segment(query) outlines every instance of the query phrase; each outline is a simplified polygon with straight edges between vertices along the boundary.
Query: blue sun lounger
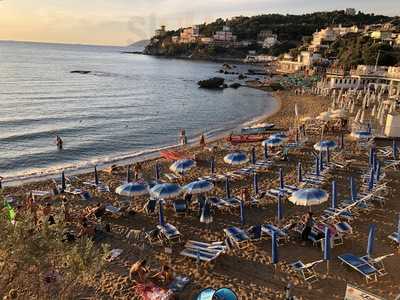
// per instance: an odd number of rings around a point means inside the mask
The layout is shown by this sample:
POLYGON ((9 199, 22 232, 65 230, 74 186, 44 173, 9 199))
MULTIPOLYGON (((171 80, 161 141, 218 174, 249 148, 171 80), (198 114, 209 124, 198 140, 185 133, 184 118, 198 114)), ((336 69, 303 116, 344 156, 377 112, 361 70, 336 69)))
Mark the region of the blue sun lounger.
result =
POLYGON ((338 259, 344 264, 345 264, 358 272, 364 276, 367 282, 371 280, 377 281, 378 270, 369 263, 364 260, 361 258, 350 253, 347 253, 342 255, 338 256, 338 259))
POLYGON ((241 229, 237 227, 230 227, 225 229, 224 230, 224 231, 227 237, 240 249, 242 249, 247 247, 251 244, 249 244, 250 239, 248 235, 241 229))
POLYGON ((219 253, 213 253, 199 249, 185 248, 180 253, 180 255, 188 257, 199 260, 199 261, 208 262, 212 261, 218 257, 219 255, 219 253))
POLYGON ((318 277, 316 272, 314 268, 319 263, 323 262, 323 260, 320 260, 305 264, 300 260, 290 264, 291 268, 296 272, 307 282, 311 284, 318 281, 318 277))
POLYGON ((163 226, 161 225, 157 225, 157 227, 160 231, 161 234, 166 238, 168 242, 180 242, 181 236, 180 232, 176 229, 176 227, 168 223, 163 226))

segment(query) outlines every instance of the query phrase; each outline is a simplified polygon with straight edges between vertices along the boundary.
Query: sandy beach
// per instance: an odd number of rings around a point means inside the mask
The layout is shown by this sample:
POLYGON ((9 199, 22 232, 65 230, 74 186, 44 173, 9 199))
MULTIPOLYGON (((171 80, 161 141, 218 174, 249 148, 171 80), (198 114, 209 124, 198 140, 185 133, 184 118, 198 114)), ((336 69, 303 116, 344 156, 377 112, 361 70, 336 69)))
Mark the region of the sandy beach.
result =
MULTIPOLYGON (((137 214, 119 217, 105 216, 102 222, 110 224, 111 230, 102 242, 124 251, 118 258, 108 264, 89 282, 76 287, 75 299, 137 299, 128 273, 131 265, 140 258, 145 258, 152 269, 157 269, 162 265, 169 265, 174 274, 188 276, 192 281, 181 293, 177 294, 177 299, 189 300, 194 298, 200 290, 209 287, 215 288, 228 287, 235 291, 239 299, 255 300, 284 299, 284 289, 290 282, 293 286, 293 294, 300 299, 343 299, 347 282, 388 299, 394 299, 400 292, 400 258, 396 248, 387 237, 396 229, 396 213, 400 211, 400 204, 397 200, 399 178, 395 171, 385 170, 389 188, 384 207, 376 206, 360 213, 351 223, 353 234, 345 237, 344 244, 333 248, 329 275, 325 262, 317 265, 316 270, 320 279, 311 285, 304 282, 290 267, 290 263, 301 260, 305 263, 323 259, 321 248, 309 244, 303 245, 296 234, 292 234, 289 241, 279 246, 279 262, 276 267, 270 264, 271 250, 271 240, 262 240, 243 250, 234 250, 223 254, 210 265, 197 266, 196 261, 179 255, 187 239, 208 242, 224 240, 224 228, 240 225, 239 210, 213 210, 214 222, 208 225, 201 223, 195 207, 186 216, 177 215, 171 205, 166 205, 164 212, 166 221, 172 224, 182 233, 182 242, 172 246, 172 254, 166 253, 164 245, 150 244, 142 237, 133 241, 125 238, 130 229, 141 232, 153 229, 158 223, 158 216, 147 216, 142 209, 148 197, 142 197, 134 200, 132 205, 137 214), (365 254, 370 223, 377 224, 377 233, 374 253, 378 256, 391 253, 397 253, 384 261, 388 273, 376 282, 367 283, 360 275, 340 263, 336 256, 344 253, 365 254)), ((214 149, 213 153, 198 146, 182 149, 189 156, 196 154, 198 161, 197 167, 177 181, 182 186, 210 173, 209 159, 214 155, 216 164, 216 173, 221 174, 238 169, 223 163, 223 157, 228 153, 239 149, 250 154, 251 147, 256 147, 256 158, 263 159, 263 149, 260 143, 245 144, 232 146, 223 138, 206 144, 214 149)), ((284 131, 295 126, 295 103, 301 116, 315 116, 329 108, 330 101, 323 97, 308 95, 296 95, 292 92, 274 92, 280 107, 263 121, 273 124, 284 131)), ((296 185, 296 165, 301 160, 304 169, 311 169, 314 162, 311 152, 313 144, 319 140, 319 136, 311 136, 303 148, 290 150, 287 161, 278 161, 265 172, 260 173, 259 186, 262 191, 278 186, 278 170, 282 167, 286 183, 296 185)), ((334 170, 327 175, 329 179, 321 187, 330 194, 332 179, 338 183, 338 201, 349 198, 348 179, 352 175, 359 184, 368 160, 367 151, 358 151, 355 141, 346 140, 346 147, 338 157, 357 160, 343 169, 334 170)), ((95 199, 91 201, 83 201, 78 197, 66 194, 73 211, 77 213, 88 207, 93 207, 97 202, 114 204, 118 208, 121 198, 113 192, 125 179, 127 167, 118 167, 111 173, 104 170, 99 171, 100 181, 110 186, 111 193, 101 193, 89 188, 95 199)), ((276 200, 266 197, 256 206, 245 206, 245 227, 271 222, 275 223, 276 211, 276 200)), ((3 195, 10 195, 22 201, 31 190, 49 190, 53 188, 51 180, 14 187, 8 187, 3 190, 3 195)), ((156 162, 160 164, 162 173, 169 173, 168 167, 173 163, 164 159, 153 159, 142 163, 141 177, 146 181, 154 179, 154 169, 156 162)), ((306 213, 307 208, 294 205, 284 200, 284 225, 293 222, 306 213)), ((252 176, 231 183, 232 194, 240 196, 241 187, 252 187, 252 176)), ((56 196, 50 201, 57 212, 56 222, 61 221, 61 205, 60 196, 56 196)), ((224 196, 224 182, 217 183, 211 195, 224 196)), ((7 295, 11 288, 18 289, 12 282, 0 287, 0 295, 7 295)), ((316 217, 330 204, 326 203, 312 209, 316 217)), ((29 291, 21 289, 18 299, 29 299, 29 291)), ((80 181, 93 180, 93 173, 78 176, 80 181)), ((337 141, 338 137, 329 135, 325 137, 337 141)), ((34 280, 34 274, 27 279, 34 280)))

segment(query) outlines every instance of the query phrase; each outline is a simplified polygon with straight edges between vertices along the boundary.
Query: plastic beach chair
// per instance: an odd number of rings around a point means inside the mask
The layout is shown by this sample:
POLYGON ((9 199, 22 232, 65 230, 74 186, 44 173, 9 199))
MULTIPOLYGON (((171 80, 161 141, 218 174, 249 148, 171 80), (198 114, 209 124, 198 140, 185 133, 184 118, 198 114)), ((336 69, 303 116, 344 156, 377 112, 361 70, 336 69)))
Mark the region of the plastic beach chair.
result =
POLYGON ((249 241, 250 239, 248 235, 241 229, 237 227, 230 227, 226 229, 223 230, 228 238, 240 249, 241 249, 245 248, 249 246, 249 241))
POLYGON ((305 264, 300 260, 290 264, 291 268, 299 274, 306 282, 310 283, 310 284, 315 282, 318 281, 318 277, 316 272, 314 268, 319 263, 323 262, 323 260, 320 260, 305 264))
POLYGON ((201 261, 206 262, 210 262, 217 258, 219 255, 219 253, 213 253, 198 249, 186 248, 180 252, 180 256, 181 255, 195 259, 201 261))
POLYGON ((361 258, 350 253, 348 253, 338 256, 338 259, 344 264, 345 264, 358 272, 365 277, 366 281, 372 280, 377 281, 378 270, 372 265, 361 258))
POLYGON ((180 242, 181 235, 179 231, 176 228, 176 227, 168 223, 164 225, 157 225, 157 227, 160 231, 160 232, 165 238, 168 242, 180 242))
POLYGON ((362 259, 376 268, 379 276, 383 276, 388 274, 383 263, 383 260, 388 257, 395 255, 392 253, 393 254, 389 254, 374 258, 372 257, 367 255, 360 258, 362 259))

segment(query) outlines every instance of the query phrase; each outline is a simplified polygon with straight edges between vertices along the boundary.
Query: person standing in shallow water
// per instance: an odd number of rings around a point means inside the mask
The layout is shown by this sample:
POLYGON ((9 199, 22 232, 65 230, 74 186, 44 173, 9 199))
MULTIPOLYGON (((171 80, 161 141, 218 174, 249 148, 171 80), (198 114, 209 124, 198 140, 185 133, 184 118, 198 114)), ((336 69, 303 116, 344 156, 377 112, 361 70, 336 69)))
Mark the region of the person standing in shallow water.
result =
POLYGON ((63 141, 60 136, 56 135, 56 141, 57 147, 60 151, 61 150, 63 149, 63 141))

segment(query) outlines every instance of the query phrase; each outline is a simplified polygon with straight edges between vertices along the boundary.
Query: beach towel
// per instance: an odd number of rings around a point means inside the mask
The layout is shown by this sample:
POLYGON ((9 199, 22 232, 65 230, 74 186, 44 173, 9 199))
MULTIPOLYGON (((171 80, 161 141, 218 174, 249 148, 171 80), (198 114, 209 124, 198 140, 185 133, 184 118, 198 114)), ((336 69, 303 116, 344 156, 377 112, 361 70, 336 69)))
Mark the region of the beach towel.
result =
POLYGON ((137 284, 134 288, 137 295, 140 296, 140 299, 145 300, 172 300, 173 298, 173 291, 171 290, 167 290, 157 286, 153 283, 149 283, 145 284, 137 284))

